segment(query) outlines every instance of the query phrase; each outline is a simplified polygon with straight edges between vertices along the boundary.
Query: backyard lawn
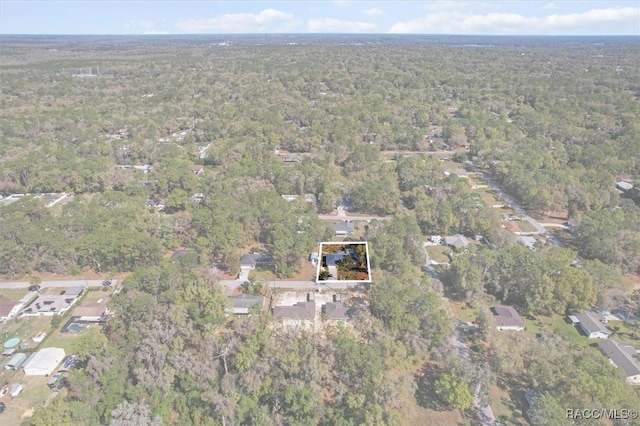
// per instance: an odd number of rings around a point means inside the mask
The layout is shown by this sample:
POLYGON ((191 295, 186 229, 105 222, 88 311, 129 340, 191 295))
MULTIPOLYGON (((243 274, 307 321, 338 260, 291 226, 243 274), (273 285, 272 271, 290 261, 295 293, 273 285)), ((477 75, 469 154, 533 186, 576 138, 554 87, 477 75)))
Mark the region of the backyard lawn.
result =
POLYGON ((515 222, 520 230, 520 232, 534 232, 537 230, 528 221, 522 220, 517 220, 519 221, 515 221, 515 222))
POLYGON ((512 392, 510 393, 496 386, 489 386, 489 396, 492 408, 496 419, 503 421, 506 425, 525 426, 529 424, 524 418, 522 408, 524 401, 524 392, 512 392))
POLYGON ((0 296, 2 296, 14 301, 18 301, 28 293, 28 290, 24 289, 0 289, 0 296))
POLYGON ((450 261, 449 257, 446 254, 451 253, 451 249, 446 246, 438 246, 426 246, 426 250, 430 258, 434 261, 440 263, 449 263, 450 261))
POLYGON ((448 299, 450 308, 455 317, 460 320, 464 322, 474 322, 477 318, 477 314, 475 309, 468 307, 466 302, 456 302, 448 299))
POLYGON ((480 195, 481 199, 490 207, 496 205, 503 205, 504 201, 500 199, 497 195, 495 191, 494 191, 489 188, 483 188, 479 189, 474 189, 470 192, 480 195))
POLYGON ((630 324, 623 321, 610 321, 607 325, 608 328, 613 331, 611 338, 617 341, 619 341, 633 346, 640 351, 640 329, 637 330, 635 339, 631 339, 634 331, 634 327, 630 324))

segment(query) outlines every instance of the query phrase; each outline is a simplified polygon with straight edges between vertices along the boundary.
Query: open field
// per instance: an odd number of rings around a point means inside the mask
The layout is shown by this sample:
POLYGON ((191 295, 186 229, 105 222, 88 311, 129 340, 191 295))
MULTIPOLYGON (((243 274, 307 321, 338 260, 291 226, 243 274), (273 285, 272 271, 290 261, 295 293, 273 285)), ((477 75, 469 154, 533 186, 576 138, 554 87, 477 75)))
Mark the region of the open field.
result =
POLYGON ((430 258, 434 261, 440 263, 449 263, 450 259, 446 254, 453 252, 449 247, 445 246, 437 245, 439 246, 428 246, 425 248, 430 258))
POLYGON ((460 426, 465 425, 464 419, 459 410, 448 411, 440 410, 433 407, 434 395, 431 394, 432 389, 429 385, 429 381, 424 377, 435 367, 429 364, 419 373, 410 372, 393 372, 390 380, 398 380, 405 383, 415 381, 417 386, 415 393, 411 393, 404 391, 398 396, 398 406, 403 415, 403 424, 412 425, 455 426, 460 426))
POLYGON ((480 189, 474 189, 470 192, 480 195, 481 199, 490 207, 496 205, 501 205, 505 203, 497 196, 496 192, 488 188, 482 188, 480 189))
POLYGON ((28 290, 24 289, 4 289, 0 288, 0 296, 5 297, 9 299, 14 301, 18 301, 28 293, 28 290))
POLYGON ((24 418, 28 416, 32 409, 42 404, 45 400, 51 396, 52 392, 47 385, 49 378, 42 376, 26 376, 22 370, 16 372, 3 369, 0 375, 0 384, 7 383, 11 385, 15 383, 21 383, 24 387, 21 393, 14 399, 7 395, 1 400, 6 404, 6 410, 2 415, 2 425, 10 426, 15 425, 20 425, 24 418))
POLYGON ((496 386, 489 386, 489 397, 496 419, 503 421, 506 425, 521 426, 527 426, 529 423, 524 419, 523 414, 524 392, 520 391, 515 391, 510 393, 496 386))
POLYGON ((536 230, 528 221, 521 220, 515 221, 514 222, 517 226, 519 228, 520 232, 535 232, 536 230))
POLYGON ((474 322, 477 318, 477 314, 475 309, 468 307, 466 302, 457 302, 447 299, 449 303, 449 306, 454 316, 458 319, 464 322, 474 322))

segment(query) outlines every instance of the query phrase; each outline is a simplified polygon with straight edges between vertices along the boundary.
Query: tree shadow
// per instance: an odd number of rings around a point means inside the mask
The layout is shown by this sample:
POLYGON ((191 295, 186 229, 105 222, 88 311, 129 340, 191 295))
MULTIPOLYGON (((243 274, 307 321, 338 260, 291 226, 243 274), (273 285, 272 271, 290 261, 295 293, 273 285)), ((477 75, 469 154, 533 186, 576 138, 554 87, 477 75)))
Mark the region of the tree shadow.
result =
POLYGON ((440 404, 438 395, 435 392, 434 384, 438 378, 441 372, 441 368, 432 364, 426 364, 420 373, 420 377, 416 380, 417 386, 414 396, 419 406, 423 408, 434 410, 442 410, 445 408, 440 404))

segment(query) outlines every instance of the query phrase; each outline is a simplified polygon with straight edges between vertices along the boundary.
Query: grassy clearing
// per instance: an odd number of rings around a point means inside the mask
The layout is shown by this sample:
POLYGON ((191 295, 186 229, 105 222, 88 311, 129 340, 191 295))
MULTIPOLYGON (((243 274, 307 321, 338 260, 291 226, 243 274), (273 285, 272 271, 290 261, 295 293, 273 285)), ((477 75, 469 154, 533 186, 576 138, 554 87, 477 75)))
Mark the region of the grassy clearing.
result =
POLYGON ((2 400, 6 405, 6 410, 2 415, 2 425, 19 425, 32 409, 43 403, 47 398, 51 396, 51 391, 47 385, 48 377, 40 376, 26 376, 22 370, 14 372, 11 370, 10 374, 0 377, 0 383, 3 383, 5 379, 10 385, 16 383, 21 383, 24 387, 23 391, 15 398, 6 395, 2 400))
POLYGON ((90 302, 96 302, 101 299, 111 296, 115 288, 109 287, 104 287, 96 288, 94 287, 87 291, 81 300, 75 305, 78 306, 83 303, 90 302))
POLYGON ((496 386, 490 386, 489 392, 489 396, 494 414, 496 418, 504 422, 505 424, 517 426, 525 426, 529 423, 524 419, 522 411, 523 397, 523 392, 512 392, 512 394, 496 386))
POLYGON ((500 199, 497 195, 497 193, 489 188, 482 188, 480 189, 473 189, 471 192, 479 195, 484 202, 490 207, 496 205, 503 205, 504 201, 500 199))
POLYGON ((527 316, 523 317, 526 325, 526 331, 535 334, 555 333, 564 337, 576 344, 585 346, 592 342, 580 333, 576 327, 566 322, 564 316, 558 315, 554 315, 552 316, 535 316, 537 317, 527 316))
POLYGON ((441 263, 449 263, 450 259, 446 254, 451 253, 451 249, 445 246, 426 246, 426 250, 430 258, 436 262, 441 263))
POLYGON ((607 325, 608 328, 613 331, 612 339, 634 346, 636 349, 640 350, 640 329, 636 333, 636 338, 632 339, 634 329, 633 325, 626 323, 623 321, 610 321, 607 325))
POLYGON ((456 302, 449 299, 449 305, 452 312, 455 317, 464 322, 474 322, 477 318, 477 313, 475 309, 467 307, 466 302, 456 302))
POLYGON ((21 339, 21 348, 29 350, 33 349, 38 345, 31 340, 31 338, 42 331, 49 333, 51 329, 51 317, 26 317, 22 318, 17 318, 0 325, 0 337, 5 340, 9 338, 17 337, 21 339))
POLYGON ((528 221, 524 221, 518 220, 520 221, 515 221, 515 222, 518 226, 521 232, 535 232, 536 230, 528 221))
POLYGON ((28 293, 28 290, 24 289, 0 289, 0 296, 2 296, 9 299, 14 301, 18 301, 28 293))
POLYGON ((403 391, 398 396, 398 406, 403 416, 403 424, 441 426, 461 426, 465 424, 464 418, 458 410, 450 411, 445 411, 437 410, 428 407, 435 396, 425 394, 423 386, 420 386, 420 381, 424 382, 424 378, 421 376, 415 377, 413 372, 405 372, 403 373, 392 373, 394 377, 389 379, 396 380, 406 383, 413 381, 418 382, 418 390, 413 394, 407 391, 410 387, 402 387, 403 391))

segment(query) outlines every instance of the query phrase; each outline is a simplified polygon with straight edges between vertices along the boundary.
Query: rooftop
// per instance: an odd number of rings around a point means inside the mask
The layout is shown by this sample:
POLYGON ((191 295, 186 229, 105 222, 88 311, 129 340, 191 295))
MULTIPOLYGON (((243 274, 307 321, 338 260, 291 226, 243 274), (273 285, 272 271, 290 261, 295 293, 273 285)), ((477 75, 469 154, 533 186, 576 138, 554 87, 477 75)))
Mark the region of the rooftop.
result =
POLYGON ((520 236, 516 238, 519 242, 531 249, 535 249, 535 245, 537 242, 535 238, 530 236, 520 236))
POLYGON ((264 305, 265 297, 261 295, 253 295, 244 294, 237 296, 232 296, 228 297, 232 304, 232 310, 234 314, 244 314, 248 313, 249 309, 254 306, 257 306, 262 309, 264 305))
POLYGON ((353 233, 355 230, 354 226, 352 222, 343 222, 335 224, 334 223, 333 227, 336 233, 353 233))
POLYGON ((292 306, 275 306, 273 309, 273 317, 276 318, 290 319, 301 320, 313 320, 315 317, 315 310, 316 306, 314 300, 309 302, 299 302, 292 306))
POLYGON ((637 350, 632 346, 623 344, 609 339, 606 339, 598 342, 599 349, 618 367, 625 371, 628 377, 640 374, 640 362, 634 358, 637 350))
POLYGON ((457 234, 456 235, 445 237, 445 244, 449 246, 452 246, 457 249, 464 248, 468 246, 468 240, 463 235, 457 234))
POLYGON ((105 315, 107 312, 107 298, 102 298, 95 302, 86 302, 75 308, 72 313, 72 316, 85 317, 99 317, 105 315))
POLYGON ((260 253, 255 253, 245 254, 241 256, 240 263, 241 266, 247 266, 254 267, 258 265, 268 265, 273 263, 273 259, 268 254, 263 252, 258 252, 260 253))
POLYGON ((490 308, 493 314, 498 327, 502 326, 505 327, 524 327, 525 325, 522 319, 516 310, 511 306, 497 306, 490 308))
POLYGON ((599 332, 607 334, 611 334, 611 332, 604 324, 605 319, 604 316, 596 312, 590 311, 585 311, 575 315, 578 319, 582 328, 589 333, 599 332))
POLYGON ((327 320, 346 320, 350 318, 350 308, 346 306, 341 302, 329 302, 322 306, 323 311, 327 320))
POLYGON ((6 317, 10 314, 14 307, 20 303, 21 302, 14 301, 9 299, 2 296, 0 296, 0 317, 6 317))

